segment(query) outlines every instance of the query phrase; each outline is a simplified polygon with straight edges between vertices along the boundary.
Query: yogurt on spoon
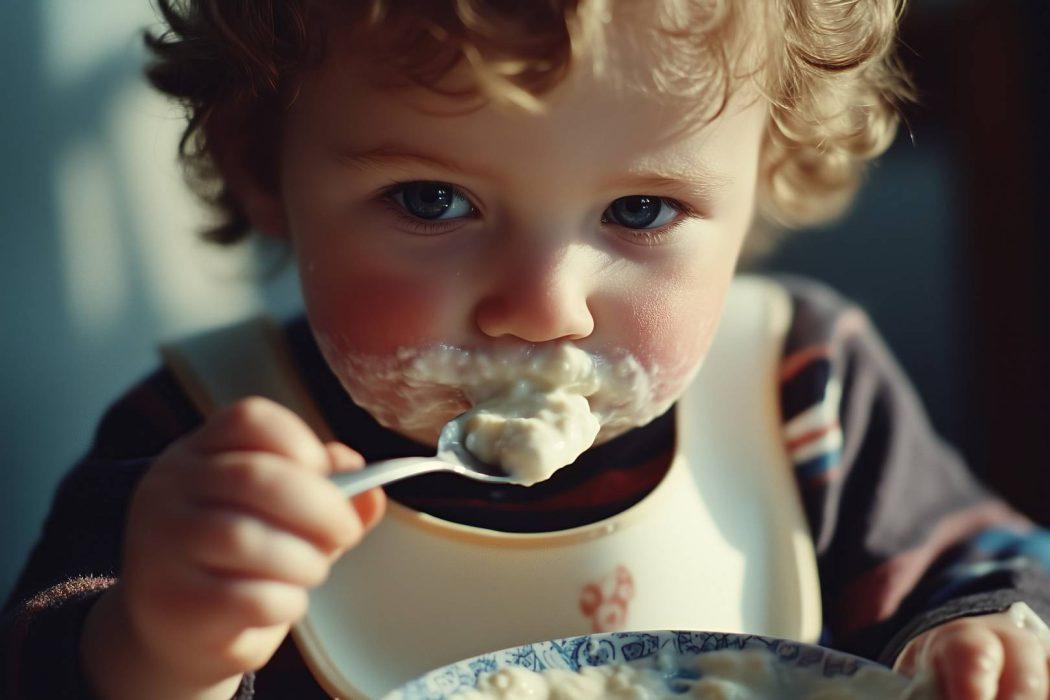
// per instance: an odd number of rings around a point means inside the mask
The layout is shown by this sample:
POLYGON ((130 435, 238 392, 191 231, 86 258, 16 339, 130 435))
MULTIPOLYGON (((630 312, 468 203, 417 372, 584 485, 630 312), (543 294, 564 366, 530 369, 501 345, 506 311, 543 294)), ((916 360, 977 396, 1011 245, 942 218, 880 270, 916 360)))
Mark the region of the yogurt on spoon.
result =
POLYGON ((553 352, 537 358, 527 379, 514 381, 467 411, 463 419, 464 445, 469 452, 486 463, 499 466, 522 485, 531 485, 549 478, 559 469, 571 463, 593 444, 601 426, 598 418, 592 412, 587 396, 595 393, 601 382, 597 372, 587 371, 594 365, 582 350, 566 345, 553 352))

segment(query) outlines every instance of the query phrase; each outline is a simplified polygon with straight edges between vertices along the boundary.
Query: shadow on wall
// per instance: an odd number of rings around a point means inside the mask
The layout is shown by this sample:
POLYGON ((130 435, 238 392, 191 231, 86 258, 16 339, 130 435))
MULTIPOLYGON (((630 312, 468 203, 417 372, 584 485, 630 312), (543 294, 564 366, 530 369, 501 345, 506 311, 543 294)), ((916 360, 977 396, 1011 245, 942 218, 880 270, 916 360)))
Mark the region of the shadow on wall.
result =
POLYGON ((153 21, 148 2, 43 0, 0 4, 0 63, 5 66, 6 105, 0 113, 0 181, 0 258, 4 266, 0 308, 6 335, 0 349, 2 381, 0 459, 0 589, 6 596, 37 534, 57 482, 89 444, 93 430, 108 403, 156 364, 154 348, 157 340, 229 320, 268 306, 279 309, 293 305, 295 284, 288 274, 263 291, 252 285, 254 250, 209 251, 192 237, 206 216, 184 188, 173 158, 181 125, 178 112, 148 90, 140 75, 145 56, 137 30, 153 21))

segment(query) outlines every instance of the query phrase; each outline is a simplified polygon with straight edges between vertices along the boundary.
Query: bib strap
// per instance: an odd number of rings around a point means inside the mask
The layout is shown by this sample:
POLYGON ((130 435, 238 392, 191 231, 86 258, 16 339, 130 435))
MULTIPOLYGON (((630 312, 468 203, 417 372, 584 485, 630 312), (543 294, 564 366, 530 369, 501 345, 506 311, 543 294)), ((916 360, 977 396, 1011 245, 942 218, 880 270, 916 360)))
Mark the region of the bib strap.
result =
POLYGON ((332 432, 295 368, 287 342, 280 326, 270 316, 259 316, 239 323, 204 332, 161 345, 160 352, 165 364, 175 375, 196 407, 206 416, 225 406, 250 396, 260 396, 274 401, 293 411, 309 425, 323 442, 334 440, 332 432))

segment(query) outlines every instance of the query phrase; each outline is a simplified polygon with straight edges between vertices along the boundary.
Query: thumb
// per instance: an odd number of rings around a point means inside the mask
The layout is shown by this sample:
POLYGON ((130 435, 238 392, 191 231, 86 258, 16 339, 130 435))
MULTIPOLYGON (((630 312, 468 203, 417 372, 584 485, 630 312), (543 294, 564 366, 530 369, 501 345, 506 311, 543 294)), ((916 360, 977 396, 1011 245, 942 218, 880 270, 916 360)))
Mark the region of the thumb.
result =
MULTIPOLYGON (((386 499, 385 494, 381 488, 375 488, 355 496, 352 500, 353 505, 366 531, 372 529, 384 515, 386 507, 386 499)), ((362 455, 341 442, 330 442, 325 444, 333 473, 363 470, 365 461, 362 455)))
POLYGON ((330 468, 333 473, 353 471, 357 471, 363 468, 365 464, 365 460, 361 454, 341 442, 332 441, 325 444, 324 446, 329 456, 330 468))

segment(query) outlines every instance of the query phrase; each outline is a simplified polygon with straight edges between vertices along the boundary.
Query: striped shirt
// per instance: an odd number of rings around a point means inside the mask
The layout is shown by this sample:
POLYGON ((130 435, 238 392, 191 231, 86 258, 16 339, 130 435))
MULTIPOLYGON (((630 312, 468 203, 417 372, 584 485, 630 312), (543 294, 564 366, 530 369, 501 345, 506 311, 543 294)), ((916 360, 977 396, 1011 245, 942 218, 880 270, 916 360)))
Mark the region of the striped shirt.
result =
MULTIPOLYGON (((1050 536, 977 483, 957 453, 934 435, 917 396, 862 312, 827 288, 805 279, 780 278, 792 299, 794 312, 779 371, 783 441, 794 468, 817 555, 824 609, 822 644, 889 663, 912 637, 958 616, 1001 611, 1020 599, 1050 621, 1050 536)), ((157 454, 203 421, 169 371, 160 369, 119 399, 103 417, 90 451, 62 481, 37 544, 4 608, 0 631, 3 675, 0 695, 12 698, 90 698, 77 664, 79 631, 91 603, 119 577, 125 513, 136 484, 157 454)), ((562 529, 610 516, 638 502, 663 478, 674 450, 674 408, 669 413, 588 452, 549 482, 530 488, 487 486, 449 475, 430 475, 387 487, 390 497, 416 509, 459 522, 519 532, 562 529)), ((321 358, 305 320, 297 319, 285 327, 295 363, 336 436, 371 460, 426 453, 429 449, 385 429, 351 402, 321 358)), ((237 699, 327 697, 309 674, 295 646, 287 639, 268 664, 243 680, 237 699)))

